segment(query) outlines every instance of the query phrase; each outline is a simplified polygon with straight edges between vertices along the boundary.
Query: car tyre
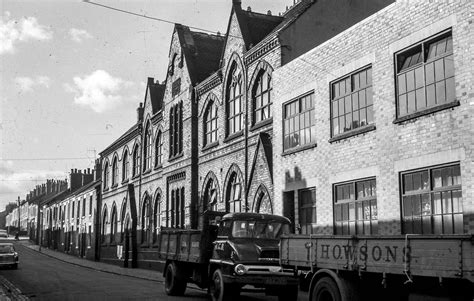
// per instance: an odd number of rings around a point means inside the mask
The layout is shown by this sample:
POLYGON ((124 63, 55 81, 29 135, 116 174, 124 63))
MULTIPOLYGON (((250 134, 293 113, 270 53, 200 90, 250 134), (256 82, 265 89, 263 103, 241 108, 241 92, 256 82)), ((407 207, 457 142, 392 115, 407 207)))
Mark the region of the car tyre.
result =
POLYGON ((212 301, 221 301, 234 300, 239 299, 240 291, 240 287, 235 285, 227 284, 224 282, 224 278, 221 269, 216 269, 213 273, 210 285, 210 289, 209 289, 211 296, 212 301))
POLYGON ((187 283, 184 279, 180 277, 178 268, 176 264, 172 263, 167 265, 165 273, 165 291, 167 295, 174 296, 180 296, 184 295, 186 289, 187 283))

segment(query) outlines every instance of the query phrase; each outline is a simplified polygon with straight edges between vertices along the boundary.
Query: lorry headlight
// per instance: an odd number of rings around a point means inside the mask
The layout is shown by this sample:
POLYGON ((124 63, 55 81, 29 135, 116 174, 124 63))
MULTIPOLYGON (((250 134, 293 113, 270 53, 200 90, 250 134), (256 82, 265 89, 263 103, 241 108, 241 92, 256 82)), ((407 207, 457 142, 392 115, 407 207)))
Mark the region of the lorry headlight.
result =
POLYGON ((246 273, 246 269, 244 265, 240 264, 239 264, 235 266, 234 270, 237 275, 242 275, 246 273))

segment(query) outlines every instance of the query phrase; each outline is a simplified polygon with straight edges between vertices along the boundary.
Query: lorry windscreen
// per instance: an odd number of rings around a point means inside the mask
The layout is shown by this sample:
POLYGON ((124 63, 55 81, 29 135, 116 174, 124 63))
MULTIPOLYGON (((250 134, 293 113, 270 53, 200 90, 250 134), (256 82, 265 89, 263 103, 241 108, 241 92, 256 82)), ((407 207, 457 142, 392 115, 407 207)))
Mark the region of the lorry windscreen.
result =
POLYGON ((235 238, 247 238, 270 239, 278 239, 283 234, 289 234, 289 225, 285 223, 272 221, 251 221, 237 220, 233 222, 232 231, 232 236, 235 238))

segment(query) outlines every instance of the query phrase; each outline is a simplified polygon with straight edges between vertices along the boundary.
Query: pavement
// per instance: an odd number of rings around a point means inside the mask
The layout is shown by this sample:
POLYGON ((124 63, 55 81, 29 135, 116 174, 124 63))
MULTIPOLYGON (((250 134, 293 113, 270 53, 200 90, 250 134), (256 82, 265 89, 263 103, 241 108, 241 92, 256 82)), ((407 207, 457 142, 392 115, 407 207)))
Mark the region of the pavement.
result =
MULTIPOLYGON (((20 237, 18 243, 30 249, 61 261, 91 269, 103 272, 137 278, 155 281, 157 282, 164 283, 164 279, 162 272, 151 270, 133 268, 125 268, 118 266, 101 262, 92 261, 49 249, 36 245, 29 241, 27 237, 20 237)), ((0 277, 0 301, 20 300, 21 292, 12 284, 8 280, 1 276, 0 277)), ((21 300, 29 300, 24 297, 21 300)))

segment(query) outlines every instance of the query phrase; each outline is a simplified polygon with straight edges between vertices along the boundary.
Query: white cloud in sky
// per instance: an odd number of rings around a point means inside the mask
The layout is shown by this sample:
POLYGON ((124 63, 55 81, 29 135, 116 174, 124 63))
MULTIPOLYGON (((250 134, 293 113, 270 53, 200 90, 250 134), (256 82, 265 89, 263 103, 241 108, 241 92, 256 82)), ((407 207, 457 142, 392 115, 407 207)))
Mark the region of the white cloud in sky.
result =
POLYGON ((19 42, 26 42, 32 40, 48 40, 52 38, 53 34, 46 26, 40 25, 35 17, 24 17, 19 20, 10 19, 10 12, 6 11, 0 18, 0 54, 9 53, 13 53, 15 50, 15 45, 19 42))
POLYGON ((85 30, 81 29, 72 28, 69 30, 69 34, 72 40, 78 43, 81 43, 83 40, 92 38, 92 35, 85 30))
POLYGON ((132 82, 126 81, 118 77, 114 77, 104 70, 97 70, 83 77, 75 76, 73 79, 74 84, 65 84, 64 87, 67 92, 75 93, 74 102, 79 105, 89 107, 94 111, 98 113, 101 113, 114 107, 124 100, 124 98, 121 93, 125 93, 125 89, 135 86, 132 82))
POLYGON ((49 77, 45 76, 38 76, 34 78, 30 77, 16 77, 14 80, 15 83, 22 92, 32 92, 35 87, 42 87, 49 88, 50 86, 51 81, 49 77))

